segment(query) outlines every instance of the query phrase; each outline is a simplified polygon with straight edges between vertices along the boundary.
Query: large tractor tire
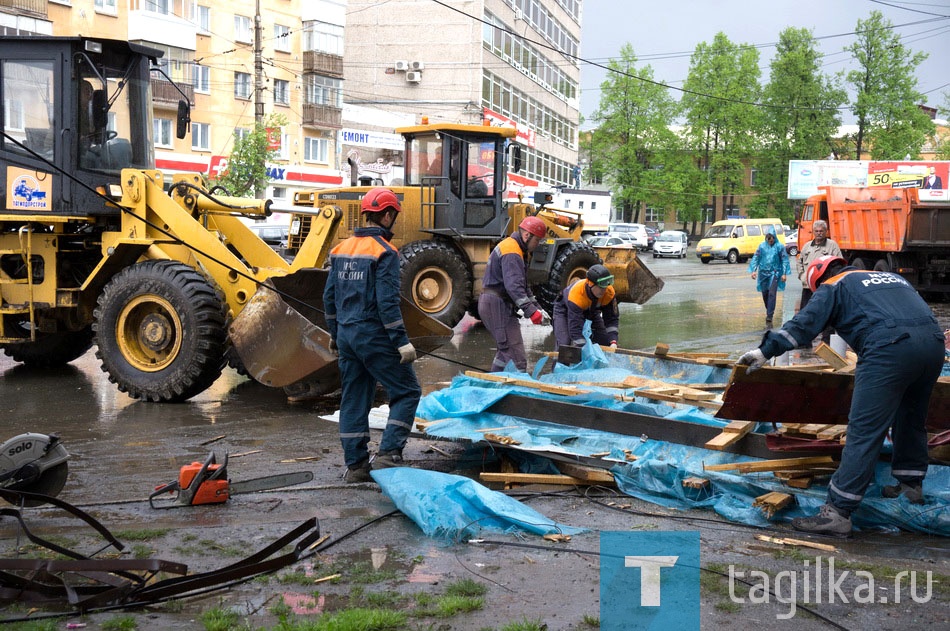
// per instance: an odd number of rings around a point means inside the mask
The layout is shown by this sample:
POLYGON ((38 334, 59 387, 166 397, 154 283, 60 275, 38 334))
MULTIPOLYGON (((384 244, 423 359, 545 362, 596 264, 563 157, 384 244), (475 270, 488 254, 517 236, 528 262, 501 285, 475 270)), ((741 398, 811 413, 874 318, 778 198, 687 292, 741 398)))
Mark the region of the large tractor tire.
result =
MULTIPOLYGON (((2 345, 2 352, 16 361, 33 368, 49 368, 62 366, 82 356, 93 346, 93 333, 91 325, 76 331, 69 331, 38 335, 36 340, 2 345)), ((23 316, 15 315, 5 315, 5 327, 7 331, 18 330, 23 333, 25 338, 29 340, 29 321, 23 322, 23 316)))
POLYGON ((222 299, 211 284, 199 273, 185 264, 166 260, 153 260, 139 263, 120 272, 104 287, 94 313, 94 327, 102 369, 121 391, 136 399, 159 402, 182 402, 204 391, 219 377, 225 364, 227 343, 226 314, 222 299))
POLYGON ((564 246, 559 253, 553 265, 548 280, 544 283, 533 287, 534 294, 541 306, 549 315, 553 315, 553 304, 562 290, 568 285, 579 279, 586 278, 587 270, 592 266, 602 262, 600 258, 590 245, 581 241, 575 241, 564 246))
POLYGON ((449 245, 435 240, 421 240, 408 243, 400 249, 401 261, 401 292, 425 313, 450 327, 454 327, 463 317, 472 300, 473 286, 473 275, 469 266, 460 254, 449 245))

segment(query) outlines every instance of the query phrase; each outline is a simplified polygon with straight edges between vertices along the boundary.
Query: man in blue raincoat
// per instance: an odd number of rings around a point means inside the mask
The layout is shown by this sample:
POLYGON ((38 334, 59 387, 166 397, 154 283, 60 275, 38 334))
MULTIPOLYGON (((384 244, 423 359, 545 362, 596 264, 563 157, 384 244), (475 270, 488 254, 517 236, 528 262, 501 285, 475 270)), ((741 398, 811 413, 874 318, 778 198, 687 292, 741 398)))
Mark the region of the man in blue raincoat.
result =
POLYGON ((766 316, 765 325, 767 329, 772 327, 777 294, 778 291, 785 291, 786 278, 790 271, 790 265, 787 253, 783 244, 779 242, 772 226, 767 226, 764 241, 759 245, 749 264, 748 269, 753 280, 757 280, 757 290, 761 293, 766 309, 766 316))

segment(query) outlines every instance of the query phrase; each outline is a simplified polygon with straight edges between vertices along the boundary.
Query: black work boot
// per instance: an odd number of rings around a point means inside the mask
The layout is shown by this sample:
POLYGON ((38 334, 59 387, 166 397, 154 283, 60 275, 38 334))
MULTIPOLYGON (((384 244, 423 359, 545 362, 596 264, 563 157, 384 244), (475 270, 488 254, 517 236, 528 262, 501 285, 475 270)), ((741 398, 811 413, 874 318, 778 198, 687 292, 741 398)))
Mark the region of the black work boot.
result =
POLYGON ((917 504, 925 504, 923 496, 922 483, 911 483, 899 482, 898 484, 882 487, 882 497, 892 499, 904 495, 910 503, 917 504))
POLYGON ((373 462, 374 468, 380 469, 405 466, 402 454, 402 450, 389 450, 379 452, 373 462))
POLYGON ((767 329, 771 329, 773 324, 773 319, 770 317, 766 317, 765 322, 765 326, 767 329))
POLYGON ((355 465, 348 467, 344 475, 344 481, 347 483, 359 483, 374 482, 370 474, 371 468, 369 459, 366 459, 355 465))
POLYGON ((818 515, 812 517, 798 518, 793 519, 791 523, 794 529, 805 532, 842 537, 850 536, 852 525, 850 516, 845 516, 831 504, 827 503, 820 508, 818 515))

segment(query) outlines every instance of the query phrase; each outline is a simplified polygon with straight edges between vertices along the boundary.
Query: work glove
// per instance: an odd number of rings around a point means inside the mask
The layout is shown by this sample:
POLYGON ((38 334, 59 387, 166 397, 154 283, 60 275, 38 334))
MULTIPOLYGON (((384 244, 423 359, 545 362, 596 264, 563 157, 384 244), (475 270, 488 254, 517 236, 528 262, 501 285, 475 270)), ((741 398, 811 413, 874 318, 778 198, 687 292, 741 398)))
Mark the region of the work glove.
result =
POLYGON ((617 341, 611 341, 609 345, 611 349, 612 348, 615 349, 619 346, 618 345, 617 341))
POLYGON ((397 349, 401 358, 400 363, 405 364, 413 362, 417 359, 417 355, 416 350, 411 343, 407 343, 406 345, 402 346, 397 349))
POLYGON ((550 324, 550 319, 544 311, 539 309, 534 312, 530 317, 533 324, 538 325, 545 325, 550 324))
POLYGON ((339 357, 339 351, 335 339, 331 338, 328 345, 329 352, 334 356, 339 357))
POLYGON ((737 362, 740 365, 744 365, 748 366, 747 373, 751 373, 762 367, 765 363, 766 359, 762 351, 757 348, 742 355, 737 362))

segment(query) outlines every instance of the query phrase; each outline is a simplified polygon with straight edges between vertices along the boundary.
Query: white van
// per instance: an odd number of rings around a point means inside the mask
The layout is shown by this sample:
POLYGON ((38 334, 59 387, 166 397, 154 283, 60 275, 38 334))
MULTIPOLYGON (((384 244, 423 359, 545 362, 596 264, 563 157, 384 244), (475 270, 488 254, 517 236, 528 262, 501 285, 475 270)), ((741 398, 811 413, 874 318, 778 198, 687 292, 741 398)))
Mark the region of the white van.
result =
POLYGON ((634 223, 610 223, 608 226, 608 233, 612 235, 617 235, 626 238, 632 242, 637 249, 641 250, 645 250, 649 249, 649 241, 645 225, 634 223))
POLYGON ((672 230, 668 230, 660 233, 657 237, 653 247, 653 258, 666 257, 686 258, 688 245, 688 237, 685 232, 672 230))

